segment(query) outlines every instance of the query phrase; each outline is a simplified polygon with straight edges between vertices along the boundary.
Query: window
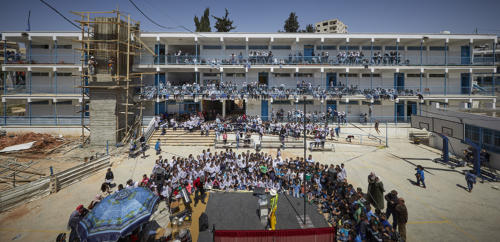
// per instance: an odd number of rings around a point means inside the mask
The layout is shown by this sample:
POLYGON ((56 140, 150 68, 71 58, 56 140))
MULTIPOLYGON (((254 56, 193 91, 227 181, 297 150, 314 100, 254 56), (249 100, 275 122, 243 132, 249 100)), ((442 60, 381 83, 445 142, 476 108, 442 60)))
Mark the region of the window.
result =
POLYGON ((445 74, 429 74, 429 78, 444 78, 445 76, 445 74))
MULTIPOLYGON (((416 77, 420 78, 421 74, 419 73, 417 74, 413 73, 409 73, 408 72, 407 77, 416 77)), ((422 72, 422 77, 424 77, 423 74, 422 72)))
POLYGON ((41 100, 39 101, 32 101, 32 104, 37 105, 37 104, 42 105, 40 104, 48 105, 49 103, 49 101, 47 100, 41 100))
POLYGON ((480 129, 477 127, 470 125, 466 124, 465 127, 465 137, 473 141, 474 142, 479 142, 480 133, 480 129))
POLYGON ((59 101, 58 99, 57 104, 58 105, 72 105, 72 101, 71 100, 63 101, 59 101))
POLYGON ((273 104, 277 104, 290 105, 290 100, 273 100, 273 104))
POLYGON ((359 50, 359 46, 340 46, 339 49, 342 50, 359 50))
POLYGON ((49 73, 47 72, 32 72, 32 76, 49 76, 49 73))
POLYGON ((268 46, 266 45, 250 45, 249 48, 251 50, 267 50, 268 48, 268 46))
POLYGON ((277 50, 291 50, 291 46, 289 45, 274 45, 270 47, 272 48, 270 49, 277 50))
POLYGON ((429 50, 432 51, 444 51, 445 49, 445 47, 443 46, 430 46, 429 50))
POLYGON ((230 50, 229 49, 241 50, 245 50, 247 48, 243 45, 226 45, 226 49, 230 50))
MULTIPOLYGON (((379 51, 383 48, 381 46, 373 46, 373 50, 379 51)), ((371 46, 362 46, 362 50, 371 50, 371 46)))
POLYGON ((49 49, 49 45, 31 45, 31 48, 34 49, 49 49))
POLYGON ((495 131, 494 136, 494 146, 498 148, 500 148, 500 131, 495 131))
POLYGON ((203 76, 206 77, 216 77, 220 75, 220 73, 203 73, 203 76))
POLYGON ((54 48, 61 49, 72 49, 72 45, 56 45, 58 46, 54 45, 53 48, 56 49, 54 48))
POLYGON ((362 77, 373 77, 371 76, 376 77, 381 77, 381 74, 379 73, 375 73, 371 74, 367 73, 362 74, 362 77))
POLYGON ((316 48, 316 50, 336 50, 336 46, 334 45, 323 45, 321 48, 321 45, 317 45, 316 48))
POLYGON ((329 25, 328 24, 328 22, 323 22, 323 26, 329 25))
POLYGON ((289 77, 292 75, 289 73, 274 73, 274 77, 289 77))
POLYGON ((313 105, 314 103, 314 101, 312 100, 306 100, 304 101, 303 99, 299 99, 297 103, 297 104, 301 104, 303 105, 305 101, 306 106, 307 105, 313 105))
POLYGON ((372 103, 368 101, 362 101, 362 105, 381 105, 381 101, 379 100, 377 100, 372 103))
POLYGON ((385 50, 392 51, 400 50, 404 48, 396 46, 395 46, 385 46, 385 50))
POLYGON ((483 143, 487 145, 493 145, 493 143, 494 131, 489 129, 484 128, 483 131, 483 143))
POLYGON ((72 76, 72 73, 63 73, 57 72, 57 76, 72 76))
POLYGON ((332 26, 331 28, 330 26, 330 30, 336 30, 336 26, 332 26))
POLYGON ((294 77, 313 77, 313 74, 311 73, 294 73, 294 77))
POLYGON ((342 100, 340 100, 339 103, 342 104, 357 105, 358 105, 358 101, 356 100, 350 100, 348 103, 342 100))
POLYGON ((358 74, 354 73, 339 73, 339 77, 346 77, 347 74, 347 77, 358 77, 358 74))
POLYGON ((245 73, 226 73, 226 77, 245 77, 245 73))
POLYGON ((218 45, 203 45, 203 49, 222 49, 222 46, 218 45))
MULTIPOLYGON (((421 49, 421 47, 419 46, 407 46, 407 50, 410 51, 420 51, 421 49)), ((422 51, 425 51, 426 50, 426 46, 422 46, 422 51)))

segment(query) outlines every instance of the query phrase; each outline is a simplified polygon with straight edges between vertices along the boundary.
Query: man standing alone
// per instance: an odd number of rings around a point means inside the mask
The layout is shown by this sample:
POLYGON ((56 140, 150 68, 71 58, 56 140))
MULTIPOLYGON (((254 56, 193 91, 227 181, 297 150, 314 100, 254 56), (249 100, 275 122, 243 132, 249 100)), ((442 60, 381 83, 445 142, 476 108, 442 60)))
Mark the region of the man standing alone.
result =
POLYGON ((406 224, 408 220, 408 212, 406 207, 404 198, 399 198, 398 201, 398 203, 395 208, 397 217, 398 229, 398 231, 403 241, 406 241, 406 224))

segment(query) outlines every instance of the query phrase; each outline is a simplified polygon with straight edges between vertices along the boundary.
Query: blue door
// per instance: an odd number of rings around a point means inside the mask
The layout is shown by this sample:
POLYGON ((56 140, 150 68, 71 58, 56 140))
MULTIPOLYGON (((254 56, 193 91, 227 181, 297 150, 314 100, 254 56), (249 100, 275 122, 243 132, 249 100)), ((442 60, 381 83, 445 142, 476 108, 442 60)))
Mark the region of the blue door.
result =
POLYGON ((155 44, 155 53, 156 55, 154 59, 154 63, 157 64, 165 64, 165 45, 163 44, 155 44))
POLYGON ((155 86, 159 86, 160 84, 160 83, 164 85, 166 84, 165 73, 160 73, 156 75, 155 76, 155 86))
POLYGON ((332 88, 337 86, 337 73, 327 73, 326 76, 326 85, 327 89, 332 88))
POLYGON ((267 121, 268 119, 268 101, 266 100, 262 100, 261 103, 261 118, 263 121, 267 121))
POLYGON ((334 100, 327 100, 326 110, 327 110, 331 108, 332 112, 335 110, 336 110, 337 104, 338 103, 334 100))
POLYGON ((461 46, 461 64, 463 65, 467 65, 471 64, 470 51, 470 46, 461 46))
POLYGON ((264 85, 268 86, 269 73, 267 72, 259 72, 258 75, 259 84, 261 85, 265 84, 264 85))
POLYGON ((395 122, 402 121, 404 121, 404 104, 402 103, 395 103, 395 122))
POLYGON ((314 45, 304 45, 304 60, 308 62, 311 62, 314 51, 314 45))
POLYGON ((471 79, 470 73, 461 73, 461 94, 470 94, 471 88, 470 83, 471 85, 471 82, 470 77, 471 79))
POLYGON ((416 115, 417 113, 417 106, 416 102, 409 101, 407 107, 407 114, 411 116, 412 115, 416 115))
POLYGON ((404 90, 404 73, 394 73, 394 89, 398 91, 400 91, 404 90))

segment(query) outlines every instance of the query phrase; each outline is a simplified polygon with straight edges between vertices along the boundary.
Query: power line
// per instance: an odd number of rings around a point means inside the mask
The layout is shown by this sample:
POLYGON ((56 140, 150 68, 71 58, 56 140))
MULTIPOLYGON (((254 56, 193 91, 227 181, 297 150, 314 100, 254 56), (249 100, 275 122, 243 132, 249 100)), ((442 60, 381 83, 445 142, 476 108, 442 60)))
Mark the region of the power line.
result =
POLYGON ((61 13, 56 9, 43 0, 40 0, 40 1, 54 11, 63 18, 78 29, 80 29, 80 26, 77 25, 70 20, 61 13))
MULTIPOLYGON (((197 35, 203 37, 207 37, 195 32, 188 28, 182 25, 179 25, 175 27, 170 27, 164 26, 156 22, 149 17, 131 0, 128 1, 146 18, 151 22, 159 27, 166 29, 170 29, 168 30, 180 28, 185 30, 189 32, 197 35)), ((167 15, 165 16, 169 17, 171 20, 172 18, 167 15)))
POLYGON ((177 27, 167 27, 160 24, 156 22, 149 17, 139 8, 138 7, 132 0, 129 0, 129 1, 141 14, 151 22, 159 27, 163 28, 164 29, 174 29, 177 27))

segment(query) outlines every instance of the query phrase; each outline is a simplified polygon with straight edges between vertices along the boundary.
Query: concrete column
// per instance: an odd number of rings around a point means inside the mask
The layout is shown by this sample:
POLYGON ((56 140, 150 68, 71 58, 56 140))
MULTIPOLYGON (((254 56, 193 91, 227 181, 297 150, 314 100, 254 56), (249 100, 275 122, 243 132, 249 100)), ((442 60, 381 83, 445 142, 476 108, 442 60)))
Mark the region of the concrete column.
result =
POLYGON ((407 109, 408 101, 406 100, 404 100, 404 120, 407 121, 407 115, 408 117, 407 109))

